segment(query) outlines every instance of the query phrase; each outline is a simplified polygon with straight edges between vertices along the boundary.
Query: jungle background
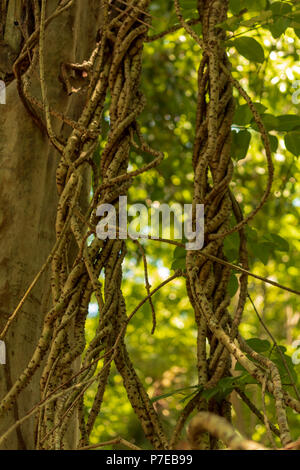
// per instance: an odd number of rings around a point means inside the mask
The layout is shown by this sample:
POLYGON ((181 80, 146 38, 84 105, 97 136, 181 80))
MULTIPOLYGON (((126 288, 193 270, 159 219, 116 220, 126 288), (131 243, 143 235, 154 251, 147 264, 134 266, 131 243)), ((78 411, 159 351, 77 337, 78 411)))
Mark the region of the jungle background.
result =
POLYGON ((1 234, 0 259, 0 340, 6 340, 7 359, 0 369, 0 449, 83 449, 127 446, 131 449, 220 449, 225 443, 230 449, 299 448, 300 370, 299 252, 300 54, 300 5, 298 1, 174 0, 3 0, 0 4, 0 79, 5 82, 7 101, 0 114, 0 212, 1 234), (184 241, 161 240, 100 239, 97 235, 97 206, 109 202, 118 210, 119 195, 128 195, 128 205, 139 203, 155 206, 204 202, 206 209, 205 243, 201 251, 184 250, 184 241))
MULTIPOLYGON (((300 42, 300 9, 296 2, 273 2, 262 0, 242 2, 231 0, 229 20, 224 27, 228 33, 228 54, 232 63, 234 74, 258 105, 271 140, 275 166, 275 173, 272 196, 247 229, 250 266, 251 271, 295 289, 299 288, 300 208, 299 157, 300 151, 300 96, 296 93, 300 88, 300 42), (242 43, 245 36, 257 42, 242 43)), ((158 168, 138 177, 130 188, 128 203, 191 203, 193 174, 191 163, 197 88, 197 68, 199 61, 200 48, 181 28, 174 32, 145 45, 143 62, 142 87, 148 103, 140 118, 141 129, 148 143, 165 153, 165 159, 158 168)), ((126 342, 135 366, 163 421, 166 430, 172 430, 180 411, 193 391, 190 387, 196 384, 196 334, 193 312, 188 299, 184 279, 178 278, 155 294, 153 300, 157 314, 157 327, 155 333, 151 335, 152 321, 150 304, 146 303, 129 323, 126 342)), ((300 365, 293 364, 291 358, 295 351, 292 343, 300 338, 299 297, 250 277, 248 287, 250 298, 247 302, 240 331, 253 347, 274 359, 289 390, 289 379, 271 339, 265 330, 252 304, 284 352, 295 379, 299 385, 300 365)), ((234 166, 233 186, 238 201, 247 214, 256 206, 264 189, 266 171, 260 138, 247 105, 236 93, 236 110, 233 129, 234 135, 232 147, 234 166)), ((98 417, 91 438, 91 444, 108 440, 119 434, 142 448, 148 448, 138 421, 127 399, 121 377, 113 366, 110 376, 101 413, 98 417)), ((143 261, 134 243, 127 241, 128 254, 124 263, 124 276, 122 285, 128 313, 146 296, 143 261)), ((142 243, 146 250, 151 286, 155 287, 183 264, 180 252, 169 245, 148 241, 142 243)), ((237 394, 225 382, 223 390, 224 395, 231 393, 233 408, 233 423, 243 435, 268 445, 265 425, 253 414, 237 394)), ((151 2, 150 11, 153 16, 150 37, 178 24, 172 0, 151 2)), ((225 239, 225 253, 229 261, 236 262, 238 255, 238 235, 234 233, 225 239)), ((97 323, 97 301, 90 304, 90 312, 87 324, 87 340, 92 339, 97 323)), ((251 383, 244 388, 246 395, 262 410, 261 388, 251 383)), ((196 18, 195 2, 183 0, 181 4, 185 20, 196 18)), ((292 435, 295 440, 299 437, 300 416, 288 409, 292 435)), ((233 300, 229 310, 233 311, 237 299, 238 273, 233 273, 229 284, 230 294, 233 300)), ((132 153, 130 170, 135 170, 144 162, 151 161, 151 156, 132 153)), ((275 412, 272 400, 267 393, 265 398, 267 414, 271 422, 275 412)), ((92 386, 86 396, 86 409, 90 408, 95 391, 92 386)), ((99 143, 100 149, 105 146, 105 136, 99 143)), ((199 25, 192 28, 200 34, 199 25)))

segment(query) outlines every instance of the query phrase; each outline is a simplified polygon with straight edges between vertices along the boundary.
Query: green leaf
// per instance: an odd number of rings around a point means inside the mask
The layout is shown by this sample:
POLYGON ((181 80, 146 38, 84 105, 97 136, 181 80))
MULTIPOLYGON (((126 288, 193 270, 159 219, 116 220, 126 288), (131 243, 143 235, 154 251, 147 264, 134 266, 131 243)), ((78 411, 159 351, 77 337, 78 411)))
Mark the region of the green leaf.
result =
POLYGON ((272 35, 275 39, 280 37, 286 30, 289 26, 291 22, 292 21, 287 18, 280 18, 271 25, 269 25, 269 29, 272 35))
POLYGON ((231 234, 225 238, 224 243, 224 253, 229 262, 233 262, 237 260, 238 260, 239 250, 239 236, 237 232, 231 234))
POLYGON ((225 377, 219 380, 218 384, 214 388, 206 390, 203 390, 201 394, 207 401, 214 397, 215 401, 222 401, 227 396, 237 387, 243 387, 249 384, 257 384, 257 381, 250 376, 250 374, 245 371, 244 373, 239 376, 235 377, 225 377))
POLYGON ((244 159, 247 155, 251 139, 251 135, 249 131, 245 130, 237 132, 233 131, 232 132, 231 155, 234 160, 239 160, 244 159))
POLYGON ((244 8, 248 10, 249 11, 260 11, 265 9, 266 7, 266 0, 247 0, 247 2, 243 5, 241 1, 242 0, 231 0, 229 1, 229 5, 230 11, 234 14, 239 14, 244 8))
POLYGON ((248 28, 258 25, 256 24, 261 24, 267 22, 265 21, 271 17, 272 17, 272 12, 268 10, 263 12, 260 15, 256 16, 253 17, 247 20, 241 22, 240 25, 248 28))
POLYGON ((270 9, 272 12, 273 24, 268 25, 268 28, 272 34, 275 39, 280 37, 285 31, 289 26, 291 22, 291 18, 287 18, 287 15, 292 9, 291 5, 283 2, 276 2, 271 4, 270 9))
POLYGON ((285 2, 279 1, 275 2, 274 2, 270 5, 270 9, 272 12, 274 17, 280 17, 285 16, 285 14, 290 12, 292 10, 292 6, 289 4, 285 2))
POLYGON ((245 229, 248 241, 253 242, 257 242, 258 238, 258 235, 256 230, 249 226, 248 227, 247 225, 245 229))
POLYGON ((181 258, 179 259, 175 259, 172 264, 171 267, 171 269, 175 271, 179 269, 184 270, 185 270, 186 267, 185 258, 181 258))
POLYGON ((174 259, 179 259, 184 258, 184 260, 186 256, 186 252, 185 248, 178 246, 177 246, 174 251, 173 256, 174 259))
MULTIPOLYGON (((253 115, 247 103, 242 105, 239 105, 236 109, 233 120, 233 123, 239 126, 245 126, 250 123, 253 118, 253 115)), ((259 102, 255 102, 254 104, 257 110, 260 114, 263 114, 267 108, 259 102)))
POLYGON ((180 400, 179 399, 179 403, 183 403, 185 402, 197 394, 198 394, 201 389, 200 386, 199 388, 193 391, 192 393, 188 394, 180 400))
POLYGON ((199 24, 193 25, 192 28, 193 29, 195 33, 197 33, 198 36, 202 36, 202 26, 199 22, 199 24))
POLYGON ((244 36, 239 38, 238 38, 233 41, 233 45, 239 53, 251 62, 264 63, 264 51, 262 47, 255 39, 251 37, 244 36))
POLYGON ((285 353, 287 350, 287 348, 285 346, 279 345, 278 345, 276 349, 278 350, 279 349, 283 352, 281 353, 285 353))
POLYGON ((199 388, 198 385, 194 385, 196 386, 191 386, 182 388, 175 390, 172 391, 155 397, 151 399, 152 404, 153 403, 157 401, 162 399, 167 398, 176 394, 187 390, 199 388))
POLYGON ((252 338, 246 341, 246 343, 255 351, 259 353, 265 352, 270 350, 271 346, 270 342, 267 340, 263 340, 259 338, 252 338))
POLYGON ((185 248, 179 246, 175 248, 173 255, 173 262, 171 268, 171 269, 177 271, 175 270, 180 269, 185 270, 186 266, 186 252, 185 248))
POLYGON ((284 139, 286 148, 293 154, 297 157, 300 155, 300 131, 294 131, 287 134, 286 134, 284 139))
POLYGON ((248 385, 253 384, 258 384, 258 381, 252 377, 249 373, 244 373, 239 377, 238 378, 238 386, 248 385))
POLYGON ((231 12, 235 15, 238 15, 244 8, 243 4, 242 6, 240 0, 230 0, 229 3, 229 8, 231 12))
POLYGON ((234 297, 239 287, 239 285, 237 277, 232 273, 231 272, 227 288, 228 294, 229 292, 230 297, 234 297))
POLYGON ((233 32, 237 30, 238 29, 240 25, 241 19, 234 16, 223 22, 217 25, 219 27, 225 30, 225 31, 229 31, 233 32))
POLYGON ((184 0, 181 2, 181 6, 182 10, 195 10, 197 5, 196 2, 196 0, 184 0))
POLYGON ((254 252, 257 257, 263 264, 267 264, 270 254, 272 251, 272 244, 267 242, 262 242, 264 243, 259 243, 254 246, 254 252))
POLYGON ((233 391, 236 385, 237 379, 234 377, 227 377, 220 379, 218 383, 215 387, 211 389, 204 390, 201 394, 207 401, 214 397, 215 397, 216 401, 220 401, 233 391))
POLYGON ((267 4, 266 0, 247 0, 246 5, 246 9, 247 7, 248 11, 260 11, 266 8, 266 4, 267 4))
MULTIPOLYGON (((271 114, 266 113, 262 115, 261 118, 265 127, 267 131, 276 130, 277 130, 279 126, 279 122, 277 117, 271 114)), ((258 127, 256 123, 253 118, 252 123, 252 128, 258 131, 258 127)))
POLYGON ((232 390, 236 384, 237 380, 237 378, 235 377, 225 377, 221 379, 220 379, 217 386, 218 387, 220 391, 225 392, 225 393, 232 390))
POLYGON ((262 120, 264 124, 267 131, 276 130, 278 127, 278 119, 276 116, 269 114, 265 114, 262 116, 262 120))
POLYGON ((215 388, 204 390, 200 395, 208 401, 216 395, 219 391, 220 390, 216 387, 213 387, 215 388))
POLYGON ((291 24, 293 15, 291 14, 292 8, 290 4, 283 2, 275 2, 269 7, 272 12, 273 23, 269 25, 269 29, 271 32, 274 38, 279 38, 286 30, 291 24))
POLYGON ((300 127, 300 116, 293 114, 289 114, 291 115, 282 115, 277 117, 279 124, 277 128, 278 131, 288 132, 300 127))
MULTIPOLYGON (((283 361, 281 355, 275 347, 272 353, 271 358, 271 359, 276 365, 278 369, 283 383, 291 383, 291 380, 289 374, 283 361)), ((297 373, 295 369, 295 366, 292 361, 291 357, 283 353, 283 356, 294 382, 296 383, 298 382, 298 378, 297 373)))
POLYGON ((293 27, 298 28, 299 28, 300 24, 300 12, 299 1, 298 4, 294 11, 290 12, 288 16, 293 20, 292 25, 293 23, 293 27))
POLYGON ((271 151, 275 153, 277 151, 278 147, 278 138, 276 136, 269 134, 269 138, 270 142, 271 151))
POLYGON ((284 239, 278 235, 276 234, 271 234, 271 237, 275 245, 275 249, 279 251, 286 252, 290 251, 289 250, 289 243, 284 239))

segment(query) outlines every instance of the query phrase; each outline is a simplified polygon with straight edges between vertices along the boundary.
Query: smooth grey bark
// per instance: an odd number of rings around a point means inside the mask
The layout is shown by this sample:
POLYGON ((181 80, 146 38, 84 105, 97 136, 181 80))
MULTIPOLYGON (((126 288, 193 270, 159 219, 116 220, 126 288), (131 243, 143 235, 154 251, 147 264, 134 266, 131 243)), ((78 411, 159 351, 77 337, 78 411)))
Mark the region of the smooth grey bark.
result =
MULTIPOLYGON (((0 302, 0 330, 2 330, 7 320, 37 273, 47 258, 55 242, 55 232, 54 228, 57 199, 55 176, 59 155, 32 120, 20 99, 14 79, 7 87, 6 105, 0 105, 0 302)), ((98 0, 75 0, 74 6, 53 20, 46 30, 45 51, 45 73, 50 107, 75 119, 80 115, 85 98, 83 94, 68 96, 59 78, 61 62, 81 62, 88 58, 95 44, 101 13, 98 0)), ((6 339, 7 357, 7 365, 0 365, 0 398, 5 394, 26 366, 35 348, 40 334, 42 322, 49 303, 50 288, 48 271, 42 277, 28 298, 8 332, 6 339)), ((36 373, 32 381, 20 395, 15 406, 0 423, 0 435, 19 417, 21 417, 39 401, 39 373, 36 373)), ((5 443, 5 449, 33 449, 35 422, 33 418, 26 421, 17 431, 12 433, 5 443)), ((54 128, 57 134, 67 136, 72 131, 68 126, 53 118, 54 128)), ((40 98, 40 86, 34 73, 30 93, 40 98)), ((58 5, 58 0, 47 0, 47 17, 58 5)), ((8 0, 12 3, 19 0, 8 0)), ((76 428, 72 434, 74 439, 76 428)))

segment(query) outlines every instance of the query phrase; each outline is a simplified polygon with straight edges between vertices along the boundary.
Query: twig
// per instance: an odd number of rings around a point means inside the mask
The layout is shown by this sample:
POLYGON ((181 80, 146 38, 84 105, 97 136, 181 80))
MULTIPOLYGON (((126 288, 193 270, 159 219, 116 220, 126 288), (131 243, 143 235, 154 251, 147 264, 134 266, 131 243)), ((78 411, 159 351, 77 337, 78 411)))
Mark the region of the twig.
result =
MULTIPOLYGON (((177 25, 175 25, 164 31, 160 33, 150 36, 147 37, 145 42, 149 43, 160 39, 167 35, 177 31, 184 28, 185 27, 181 24, 177 25)), ((186 21, 186 24, 190 26, 199 24, 201 20, 198 17, 197 19, 193 19, 186 21)))
MULTIPOLYGON (((235 390, 237 393, 248 407, 259 420, 263 423, 264 423, 264 417, 263 415, 257 408, 243 391, 239 387, 235 387, 235 390)), ((269 421, 269 425, 272 432, 278 437, 280 437, 280 433, 278 429, 269 421)))
POLYGON ((76 450, 86 450, 97 449, 97 448, 120 444, 125 446, 132 450, 143 450, 130 442, 120 437, 116 437, 118 438, 112 439, 112 440, 96 444, 83 447, 82 447, 76 450))
POLYGON ((267 415, 265 400, 265 396, 266 388, 268 377, 268 371, 267 371, 264 378, 262 385, 261 393, 262 397, 263 416, 264 422, 269 440, 270 440, 270 442, 274 448, 275 450, 277 447, 277 446, 272 434, 271 431, 268 418, 267 415))

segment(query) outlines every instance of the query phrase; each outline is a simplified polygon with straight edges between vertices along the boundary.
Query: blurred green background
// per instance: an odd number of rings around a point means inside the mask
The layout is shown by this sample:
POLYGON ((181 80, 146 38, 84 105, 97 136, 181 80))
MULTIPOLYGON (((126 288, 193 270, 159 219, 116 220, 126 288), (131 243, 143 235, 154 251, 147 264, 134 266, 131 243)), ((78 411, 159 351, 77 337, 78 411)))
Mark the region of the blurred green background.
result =
MULTIPOLYGON (((275 175, 272 195, 265 206, 251 223, 248 232, 248 244, 251 270, 260 275, 299 290, 300 206, 299 160, 300 148, 300 65, 300 14, 299 5, 289 2, 256 1, 246 1, 248 10, 240 15, 240 1, 230 1, 229 23, 223 26, 228 32, 227 50, 233 69, 233 74, 259 106, 267 129, 270 133, 275 167, 275 175), (261 47, 252 45, 238 40, 245 37, 254 39, 261 47)), ((193 186, 192 158, 197 92, 197 68, 201 59, 201 50, 181 29, 158 40, 145 44, 142 85, 148 103, 139 120, 144 137, 152 147, 164 152, 166 156, 160 167, 135 179, 129 193, 128 203, 191 203, 193 186)), ((151 335, 152 322, 150 305, 146 303, 137 313, 128 326, 127 344, 130 355, 150 397, 155 397, 196 384, 196 334, 193 312, 188 300, 183 279, 176 279, 153 296, 157 317, 156 334, 151 335)), ((241 98, 236 95, 237 109, 234 122, 232 154, 235 169, 231 188, 246 215, 258 204, 266 184, 266 162, 259 135, 241 98)), ((300 310, 298 297, 249 277, 249 292, 259 313, 280 345, 284 346, 289 357, 294 353, 293 342, 300 338, 300 310)), ((103 442, 119 435, 147 449, 140 425, 132 410, 125 393, 120 375, 112 368, 102 410, 97 419, 91 443, 103 442)), ((124 263, 123 289, 129 314, 146 295, 143 262, 136 246, 131 241, 127 241, 128 254, 124 263)), ((150 282, 153 288, 174 272, 171 268, 174 256, 172 246, 150 241, 142 241, 147 254, 150 282)), ((268 444, 265 427, 232 392, 233 420, 238 430, 248 437, 268 444)), ((192 392, 187 390, 154 402, 168 434, 170 433, 184 404, 184 397, 192 392)), ((150 11, 154 15, 150 35, 161 32, 177 23, 172 0, 151 1, 150 11)), ((240 330, 246 339, 257 338, 270 340, 259 321, 252 306, 248 300, 240 330)), ((92 303, 86 331, 87 340, 92 339, 97 323, 97 304, 92 303)), ((237 237, 233 235, 226 239, 225 252, 230 261, 237 262, 237 237)), ((134 170, 151 161, 153 157, 131 151, 130 170, 134 170)), ((261 411, 261 390, 255 385, 247 385, 245 392, 261 411)), ((185 19, 197 18, 196 1, 181 1, 185 19)), ((299 437, 300 417, 289 410, 289 417, 293 439, 299 437)), ((266 394, 267 415, 271 420, 275 412, 272 399, 266 394)), ((238 297, 234 293, 236 283, 233 278, 231 287, 232 301, 229 311, 233 312, 238 297)), ((86 410, 91 406, 95 390, 93 385, 86 394, 86 410)), ((299 379, 300 366, 292 366, 299 379)), ((197 34, 201 34, 200 26, 193 26, 197 34)), ((105 144, 105 134, 100 144, 100 150, 105 144)), ((287 382, 289 393, 295 393, 287 382)))

